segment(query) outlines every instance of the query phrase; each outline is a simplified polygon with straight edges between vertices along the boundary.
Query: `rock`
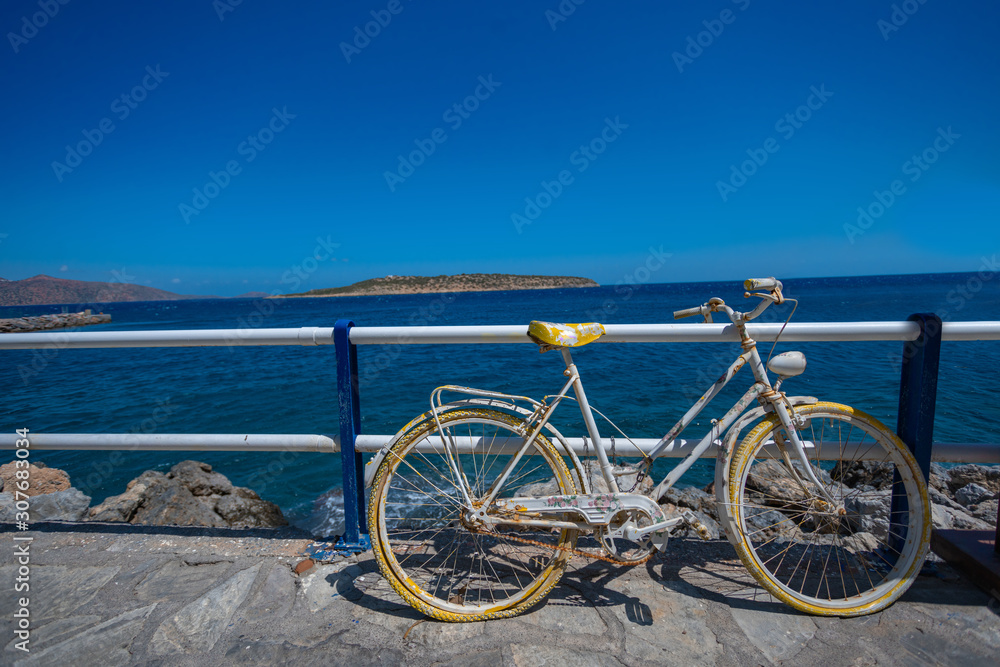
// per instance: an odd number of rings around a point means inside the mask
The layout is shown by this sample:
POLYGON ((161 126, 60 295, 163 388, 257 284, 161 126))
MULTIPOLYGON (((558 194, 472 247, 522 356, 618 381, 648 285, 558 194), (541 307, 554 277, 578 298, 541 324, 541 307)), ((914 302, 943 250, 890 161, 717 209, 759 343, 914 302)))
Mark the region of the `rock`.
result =
POLYGON ((695 487, 679 489, 675 487, 668 490, 661 500, 679 506, 702 512, 717 520, 717 510, 715 497, 695 487))
POLYGON ((948 470, 938 463, 931 463, 930 473, 928 482, 929 486, 945 493, 949 492, 949 483, 951 478, 948 470))
POLYGON ((974 517, 964 511, 932 502, 932 522, 935 529, 947 529, 994 530, 995 526, 974 517))
POLYGON ((134 479, 128 483, 126 492, 118 496, 109 497, 104 502, 90 509, 90 519, 96 521, 119 522, 130 522, 134 516, 136 511, 142 502, 147 488, 158 483, 160 479, 166 477, 161 473, 146 470, 139 478, 134 479))
POLYGON ((62 470, 47 467, 40 462, 29 464, 27 468, 18 468, 16 462, 11 462, 0 467, 0 476, 3 480, 5 489, 11 493, 15 488, 14 482, 17 481, 15 475, 18 470, 28 472, 28 490, 23 492, 30 496, 41 495, 65 490, 71 487, 69 476, 62 470))
POLYGON ((986 500, 994 498, 996 494, 979 484, 973 482, 959 489, 955 493, 955 500, 962 505, 966 507, 970 507, 978 504, 986 500))
MULTIPOLYGON (((747 487, 759 492, 769 499, 768 504, 779 506, 783 504, 795 503, 806 499, 806 494, 798 483, 790 474, 783 462, 774 460, 756 462, 747 477, 747 487)), ((832 486, 833 482, 830 473, 812 465, 813 472, 821 482, 832 486)), ((802 464, 795 463, 796 467, 802 464)))
POLYGON ((248 489, 236 488, 232 494, 223 496, 216 502, 215 510, 230 526, 263 527, 287 525, 278 506, 272 503, 261 500, 257 494, 248 489))
POLYGON ((222 495, 231 494, 234 488, 230 481, 225 476, 213 471, 211 466, 202 462, 190 461, 182 461, 172 468, 169 476, 184 485, 194 496, 202 496, 216 494, 222 495))
POLYGON ((65 490, 34 497, 30 504, 29 516, 32 521, 81 521, 86 520, 91 498, 72 486, 65 490))
POLYGON ((928 495, 932 504, 937 504, 960 512, 964 512, 966 508, 953 500, 953 499, 933 487, 928 489, 928 495))
POLYGON ((888 488, 893 483, 893 473, 894 469, 892 465, 873 461, 858 461, 847 463, 840 461, 834 467, 830 474, 831 479, 842 482, 852 488, 860 486, 866 486, 878 489, 888 488))
MULTIPOLYGON (((863 492, 848 495, 844 502, 847 522, 853 532, 859 532, 870 533, 881 536, 888 536, 891 496, 876 490, 871 492, 863 492)), ((830 532, 821 530, 818 532, 830 532)))
MULTIPOLYGON (((29 503, 29 521, 86 521, 90 498, 75 488, 71 487, 67 490, 32 497, 29 503)), ((13 523, 16 519, 15 497, 13 493, 0 493, 0 522, 13 523)))
POLYGON ((987 523, 996 524, 998 519, 998 499, 990 499, 982 502, 971 509, 974 517, 987 523))
POLYGON ((185 461, 175 465, 168 474, 148 470, 129 483, 125 493, 111 497, 89 511, 91 520, 156 525, 194 525, 216 527, 272 527, 288 525, 279 508, 274 504, 261 499, 253 490, 233 486, 225 476, 214 472, 208 464, 192 461, 185 461))
POLYGON ((994 494, 1000 493, 1000 467, 966 464, 949 469, 950 480, 949 487, 953 492, 972 483, 975 483, 990 490, 994 494))

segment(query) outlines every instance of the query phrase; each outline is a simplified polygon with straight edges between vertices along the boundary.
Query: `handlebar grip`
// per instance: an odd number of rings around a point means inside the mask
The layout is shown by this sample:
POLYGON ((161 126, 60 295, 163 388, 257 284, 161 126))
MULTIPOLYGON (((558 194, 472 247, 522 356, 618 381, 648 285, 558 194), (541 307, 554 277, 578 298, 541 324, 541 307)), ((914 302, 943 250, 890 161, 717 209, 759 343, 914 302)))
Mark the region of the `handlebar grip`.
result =
POLYGON ((702 306, 697 306, 699 307, 694 307, 680 310, 673 312, 674 319, 680 319, 695 315, 701 314, 702 310, 702 306))
POLYGON ((748 279, 744 281, 744 288, 749 291, 760 289, 765 290, 782 289, 782 283, 772 276, 768 278, 754 279, 748 279))

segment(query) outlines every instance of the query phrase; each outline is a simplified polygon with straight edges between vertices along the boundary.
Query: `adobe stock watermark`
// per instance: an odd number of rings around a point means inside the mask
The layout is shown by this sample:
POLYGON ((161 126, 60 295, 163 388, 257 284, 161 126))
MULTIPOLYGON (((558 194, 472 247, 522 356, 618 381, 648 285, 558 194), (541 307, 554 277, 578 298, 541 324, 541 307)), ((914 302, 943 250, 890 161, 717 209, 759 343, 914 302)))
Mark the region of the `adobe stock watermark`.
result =
MULTIPOLYGON (((982 256, 978 271, 969 276, 963 283, 958 283, 946 295, 945 300, 952 308, 932 311, 941 319, 942 324, 952 319, 954 315, 960 312, 975 299, 976 295, 983 289, 986 283, 994 279, 1000 270, 1000 261, 995 253, 990 257, 982 256)), ((886 357, 895 373, 900 373, 903 361, 896 352, 888 352, 886 357)), ((904 347, 904 357, 911 358, 919 351, 920 342, 904 347)))
MULTIPOLYGON (((398 164, 394 171, 385 171, 383 175, 390 192, 395 192, 398 185, 402 184, 436 151, 438 146, 448 140, 448 135, 444 128, 438 127, 429 133, 427 138, 414 140, 415 149, 411 151, 405 156, 401 154, 397 156, 398 164)), ((453 131, 457 131, 472 114, 480 108, 481 103, 489 99, 503 83, 493 80, 493 74, 478 76, 478 84, 470 95, 448 107, 442 114, 442 119, 453 131)))
MULTIPOLYGON (((182 201, 178 207, 181 216, 185 224, 189 224, 192 217, 198 215, 231 184, 233 178, 243 172, 243 166, 239 160, 231 159, 217 172, 210 170, 208 174, 208 180, 203 186, 192 188, 193 195, 190 204, 182 201)), ((274 141, 275 137, 286 129, 290 120, 296 118, 298 114, 290 114, 284 105, 280 111, 274 106, 270 120, 255 133, 250 135, 236 146, 235 150, 238 155, 243 157, 244 162, 249 164, 274 141)))
POLYGON ((576 11, 577 7, 585 3, 586 0, 561 0, 555 10, 549 9, 545 11, 544 15, 552 30, 555 31, 560 23, 564 22, 576 11))
MULTIPOLYGON (((763 141, 761 148, 749 148, 745 151, 749 158, 741 162, 738 167, 732 163, 730 167, 730 176, 726 181, 718 180, 716 184, 717 190, 723 202, 727 202, 730 196, 735 193, 768 161, 769 157, 780 150, 780 143, 772 136, 763 141)), ((774 124, 775 131, 781 134, 784 140, 789 140, 813 117, 813 113, 821 109, 834 94, 826 89, 824 84, 810 86, 810 94, 804 103, 792 111, 783 115, 774 124)))
POLYGON ((646 258, 615 283, 614 292, 615 296, 605 299, 598 308, 586 311, 585 315, 589 321, 602 321, 604 317, 615 314, 618 310, 620 303, 629 301, 642 286, 651 282, 654 275, 664 267, 674 253, 664 252, 662 243, 658 248, 650 246, 646 258))
MULTIPOLYGON (((31 361, 26 364, 19 364, 17 369, 18 375, 24 385, 28 385, 30 381, 44 371, 48 366, 68 344, 69 339, 65 333, 54 332, 49 334, 53 341, 41 348, 32 348, 31 361)), ((100 304, 112 301, 114 296, 123 290, 123 286, 134 283, 135 277, 128 275, 124 266, 121 271, 111 270, 112 279, 106 282, 97 294, 93 303, 81 304, 81 310, 99 310, 100 304)))
MULTIPOLYGON (((706 49, 712 46, 725 30, 726 26, 734 23, 737 15, 732 9, 726 8, 720 12, 718 17, 701 22, 705 29, 693 35, 687 36, 684 52, 674 51, 671 57, 680 74, 684 72, 684 67, 691 64, 702 55, 706 49)), ((740 11, 745 11, 750 5, 750 0, 731 0, 733 4, 737 5, 740 11)))
MULTIPOLYGON (((518 234, 522 234, 524 227, 530 225, 541 216, 542 212, 550 207, 554 201, 562 195, 566 188, 574 183, 576 178, 570 169, 563 169, 550 181, 543 180, 540 182, 541 190, 533 196, 525 197, 525 206, 522 211, 512 213, 510 219, 518 234)), ((588 142, 581 145, 569 155, 568 162, 575 168, 577 173, 583 173, 606 151, 609 145, 617 140, 629 125, 620 121, 620 117, 616 115, 613 121, 610 117, 605 118, 604 126, 596 136, 588 142)))
MULTIPOLYGON (((902 179, 894 179, 885 191, 873 190, 874 199, 868 204, 857 208, 858 215, 855 223, 844 223, 843 228, 850 244, 854 244, 857 238, 865 234, 867 230, 893 206, 899 198, 907 192, 907 187, 902 179)), ((951 125, 946 129, 938 127, 936 137, 929 146, 903 163, 901 167, 902 174, 909 176, 910 183, 917 181, 937 162, 941 155, 949 150, 961 136, 953 131, 951 125)))
MULTIPOLYGON (((332 252, 341 247, 340 243, 332 241, 331 236, 326 237, 318 236, 315 240, 316 245, 311 254, 289 267, 281 276, 278 284, 288 286, 288 290, 295 292, 318 270, 322 262, 336 260, 332 252)), ((235 337, 227 338, 227 350, 232 353, 238 339, 244 339, 250 330, 262 327, 268 317, 274 313, 275 308, 272 298, 265 297, 253 301, 251 309, 247 316, 238 318, 235 337)), ((284 293, 279 289, 275 289, 270 292, 270 297, 280 297, 284 293)))
POLYGON ((919 11, 922 5, 926 4, 927 0, 905 0, 901 3, 891 5, 891 12, 888 20, 884 19, 878 19, 876 25, 883 37, 884 41, 888 41, 891 36, 907 23, 910 18, 919 11))
POLYGON ((355 26, 353 32, 353 38, 350 43, 342 41, 339 45, 347 63, 351 63, 353 57, 359 54, 370 45, 372 39, 376 38, 392 21, 394 16, 399 15, 405 8, 400 0, 389 0, 385 9, 373 10, 370 13, 372 20, 360 25, 355 26))
POLYGON ((39 0, 37 4, 41 11, 35 12, 29 16, 22 16, 21 24, 17 33, 11 31, 6 34, 15 54, 18 54, 22 46, 26 44, 37 35, 39 30, 48 25, 49 21, 59 13, 61 7, 69 4, 70 0, 39 0))
MULTIPOLYGON (((63 162, 54 161, 50 164, 57 179, 61 184, 65 175, 71 173, 82 164, 84 158, 92 154, 95 148, 102 143, 106 136, 114 132, 116 126, 111 117, 104 117, 97 123, 95 128, 82 130, 83 139, 72 145, 65 145, 66 154, 63 162)), ((169 72, 163 72, 158 64, 154 67, 150 66, 145 67, 146 73, 138 84, 132 87, 130 91, 124 93, 112 100, 110 107, 111 113, 120 121, 127 119, 140 103, 147 99, 148 94, 159 86, 165 78, 169 76, 169 72)))
MULTIPOLYGON (((371 385, 383 371, 387 370, 401 354, 403 347, 410 340, 410 336, 404 334, 397 338, 395 342, 377 346, 378 352, 370 358, 366 358, 359 372, 359 387, 365 387, 371 385)), ((407 326, 428 326, 437 323, 449 306, 457 298, 452 294, 440 294, 425 305, 411 311, 407 321, 407 326)))
POLYGON ((212 6, 221 22, 224 22, 226 14, 235 11, 236 8, 242 4, 243 0, 213 0, 212 6))
POLYGON ((95 491, 102 487, 125 460, 125 452, 139 451, 138 434, 150 434, 155 433, 169 420, 171 415, 177 408, 170 403, 170 397, 157 399, 155 408, 151 411, 150 416, 131 425, 126 432, 131 443, 127 450, 113 450, 107 455, 98 460, 94 456, 85 475, 77 485, 86 496, 93 496, 95 491))

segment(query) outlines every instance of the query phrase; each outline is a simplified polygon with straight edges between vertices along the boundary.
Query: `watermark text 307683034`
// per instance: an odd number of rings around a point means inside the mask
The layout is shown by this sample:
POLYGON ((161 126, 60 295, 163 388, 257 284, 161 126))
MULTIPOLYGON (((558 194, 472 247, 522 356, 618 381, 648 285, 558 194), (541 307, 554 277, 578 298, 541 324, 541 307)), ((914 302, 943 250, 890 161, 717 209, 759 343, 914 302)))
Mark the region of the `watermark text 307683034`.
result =
MULTIPOLYGON (((28 493, 30 486, 30 466, 28 461, 30 444, 27 428, 16 430, 17 439, 16 444, 15 476, 11 491, 14 496, 15 524, 18 530, 25 531, 29 529, 30 497, 28 493)), ((16 569, 13 590, 15 594, 26 594, 30 592, 30 544, 33 538, 29 536, 15 535, 13 539, 14 558, 16 569)), ((13 617, 15 648, 30 653, 30 596, 15 597, 13 617)))
MULTIPOLYGON (((82 164, 84 158, 90 155, 116 128, 112 117, 104 117, 91 129, 84 128, 81 132, 84 138, 73 144, 65 145, 66 154, 63 163, 57 160, 52 162, 51 166, 58 181, 62 182, 64 177, 82 164)), ((128 91, 115 98, 110 105, 110 112, 120 121, 124 121, 147 97, 171 73, 162 71, 158 63, 155 67, 149 65, 145 69, 145 74, 140 81, 128 91)))

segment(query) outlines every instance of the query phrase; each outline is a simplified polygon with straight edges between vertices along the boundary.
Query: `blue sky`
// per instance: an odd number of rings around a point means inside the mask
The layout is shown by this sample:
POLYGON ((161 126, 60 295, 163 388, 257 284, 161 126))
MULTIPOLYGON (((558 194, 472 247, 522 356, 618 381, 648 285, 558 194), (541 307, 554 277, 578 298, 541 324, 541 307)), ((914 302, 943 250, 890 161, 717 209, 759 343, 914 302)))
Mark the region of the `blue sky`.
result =
POLYGON ((0 10, 3 142, 0 185, 0 277, 17 280, 40 273, 73 279, 136 282, 183 293, 233 295, 252 290, 284 292, 334 286, 381 275, 498 272, 581 275, 612 284, 643 266, 660 265, 650 279, 657 282, 975 270, 1000 249, 999 5, 962 1, 767 3, 757 0, 698 2, 422 2, 418 0, 277 3, 252 0, 154 2, 6 1, 0 10))

